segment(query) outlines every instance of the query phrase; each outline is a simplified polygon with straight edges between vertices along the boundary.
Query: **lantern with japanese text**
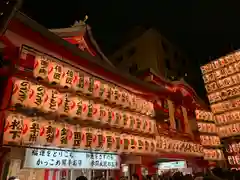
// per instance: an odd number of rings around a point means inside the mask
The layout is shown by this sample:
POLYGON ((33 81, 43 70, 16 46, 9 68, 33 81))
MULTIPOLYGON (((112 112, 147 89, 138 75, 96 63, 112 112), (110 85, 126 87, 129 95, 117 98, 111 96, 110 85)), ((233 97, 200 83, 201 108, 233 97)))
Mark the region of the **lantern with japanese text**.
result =
POLYGON ((115 116, 115 118, 113 120, 112 125, 119 128, 119 127, 123 127, 122 115, 122 111, 118 109, 113 109, 112 112, 114 112, 115 116))
POLYGON ((128 129, 130 126, 130 114, 128 112, 124 111, 123 114, 123 128, 128 129))
POLYGON ((145 148, 144 153, 149 153, 151 149, 150 148, 151 142, 150 144, 150 139, 148 138, 144 138, 144 146, 145 148))
POLYGON ((105 139, 103 135, 103 131, 100 129, 94 129, 93 132, 93 139, 92 148, 96 150, 102 150, 103 148, 103 146, 105 139))
POLYGON ((130 135, 130 152, 136 152, 137 148, 137 140, 136 136, 130 135))
POLYGON ((23 123, 24 124, 22 134, 22 143, 26 145, 37 145, 39 139, 40 133, 39 135, 40 131, 40 125, 38 120, 40 120, 36 117, 25 117, 23 123))
POLYGON ((23 120, 26 118, 20 114, 19 114, 7 112, 7 114, 5 120, 4 132, 3 139, 3 144, 14 144, 19 145, 21 142, 23 126, 23 120))
POLYGON ((95 121, 100 122, 100 110, 101 104, 94 103, 93 106, 92 115, 91 120, 95 121))
POLYGON ((67 66, 63 66, 63 70, 62 75, 60 81, 60 85, 65 88, 71 88, 72 86, 72 85, 74 78, 74 73, 75 73, 73 69, 67 66))
POLYGON ((136 120, 135 124, 135 128, 133 128, 140 132, 142 132, 143 131, 142 126, 143 122, 142 121, 142 116, 138 114, 136 114, 135 117, 136 120))
POLYGON ((57 135, 58 138, 59 134, 56 134, 56 130, 54 121, 48 120, 41 120, 40 123, 40 132, 39 143, 44 146, 51 146, 54 142, 54 140, 57 135))
POLYGON ((63 94, 59 94, 58 99, 58 108, 57 110, 59 115, 63 115, 67 116, 69 114, 70 106, 70 95, 69 93, 65 93, 63 94))
POLYGON ((121 139, 123 142, 123 149, 122 149, 124 153, 129 153, 130 151, 130 135, 126 134, 121 134, 121 139))
POLYGON ((144 151, 144 147, 145 149, 144 144, 145 146, 144 139, 144 138, 139 136, 136 137, 137 145, 137 150, 139 153, 143 153, 144 151))
POLYGON ((63 65, 57 62, 53 61, 51 61, 49 65, 48 76, 48 80, 50 84, 60 84, 61 76, 62 78, 63 69, 63 65))
POLYGON ((74 71, 73 80, 72 79, 71 89, 77 92, 77 90, 78 92, 81 86, 79 83, 81 83, 79 81, 80 77, 79 76, 79 72, 78 71, 74 71))
POLYGON ((107 124, 112 125, 114 121, 115 117, 115 114, 112 108, 107 106, 106 109, 107 107, 107 124))
POLYGON ((60 94, 57 90, 53 89, 47 89, 42 108, 43 113, 44 112, 56 112, 58 110, 59 98, 60 94))
POLYGON ((102 83, 100 89, 100 99, 104 101, 108 101, 109 98, 110 100, 111 94, 109 84, 105 83, 102 83))
POLYGON ((82 142, 81 147, 84 149, 90 149, 92 148, 93 138, 93 128, 89 127, 86 127, 82 128, 82 142))
POLYGON ((13 88, 11 100, 11 104, 13 105, 17 105, 26 106, 28 102, 29 91, 30 89, 31 83, 29 81, 23 80, 21 80, 16 78, 12 80, 14 81, 14 83, 13 88))
POLYGON ((132 130, 134 130, 135 126, 136 127, 135 123, 136 125, 136 116, 132 113, 128 113, 130 114, 129 119, 129 127, 128 128, 132 130))
POLYGON ((54 142, 53 144, 58 147, 65 148, 72 148, 73 146, 73 132, 71 126, 67 124, 66 124, 59 123, 55 124, 55 135, 54 142))
POLYGON ((116 149, 116 152, 121 153, 122 153, 122 146, 123 148, 122 143, 123 143, 121 139, 121 134, 117 132, 114 132, 115 140, 115 144, 113 145, 115 145, 114 149, 116 149))
POLYGON ((150 152, 152 153, 156 153, 156 140, 152 138, 148 139, 150 140, 150 152))
POLYGON ((102 103, 100 106, 100 120, 102 124, 107 124, 108 122, 108 108, 110 107, 104 106, 102 103))
POLYGON ((36 79, 45 80, 47 81, 48 80, 48 76, 49 62, 49 58, 48 60, 47 56, 41 56, 39 55, 35 57, 34 65, 33 74, 33 75, 36 79))
POLYGON ((84 120, 86 120, 88 116, 89 101, 87 99, 77 96, 79 97, 73 97, 72 100, 73 106, 76 102, 76 106, 73 107, 71 111, 72 111, 72 114, 71 112, 70 117, 78 118, 84 120))
POLYGON ((44 101, 44 99, 46 95, 47 88, 43 87, 45 86, 32 84, 30 88, 29 93, 28 99, 27 106, 31 108, 41 109, 44 101))
POLYGON ((111 151, 109 152, 113 151, 113 139, 112 135, 113 137, 113 132, 109 131, 103 131, 103 135, 105 139, 103 146, 104 151, 111 151))
POLYGON ((80 126, 81 125, 76 124, 78 125, 72 126, 71 127, 73 131, 73 148, 81 148, 81 145, 84 139, 82 132, 82 130, 80 126))
POLYGON ((96 79, 94 79, 94 85, 92 95, 93 97, 98 98, 100 97, 101 84, 102 82, 100 80, 96 79))

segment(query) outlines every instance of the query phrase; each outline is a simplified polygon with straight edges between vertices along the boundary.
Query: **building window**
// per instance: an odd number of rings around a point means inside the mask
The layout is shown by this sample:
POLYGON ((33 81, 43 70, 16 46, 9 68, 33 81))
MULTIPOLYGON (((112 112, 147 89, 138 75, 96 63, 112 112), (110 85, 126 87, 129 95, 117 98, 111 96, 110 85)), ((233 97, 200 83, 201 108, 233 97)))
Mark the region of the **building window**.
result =
POLYGON ((168 53, 169 49, 169 48, 166 42, 162 40, 161 42, 163 50, 167 53, 168 53))
POLYGON ((136 48, 134 47, 130 47, 132 48, 128 49, 126 54, 128 58, 129 58, 135 54, 136 50, 136 48))

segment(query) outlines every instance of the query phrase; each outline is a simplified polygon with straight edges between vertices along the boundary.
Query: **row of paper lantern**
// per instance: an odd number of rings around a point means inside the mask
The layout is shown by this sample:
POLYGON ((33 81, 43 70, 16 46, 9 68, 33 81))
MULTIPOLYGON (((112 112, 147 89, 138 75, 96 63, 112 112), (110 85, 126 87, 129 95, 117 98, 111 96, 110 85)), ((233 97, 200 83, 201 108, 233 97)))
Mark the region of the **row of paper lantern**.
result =
POLYGON ((240 82, 240 73, 239 73, 237 74, 236 74, 232 76, 227 77, 223 79, 217 80, 216 82, 208 83, 210 84, 205 84, 206 91, 209 93, 213 92, 214 91, 218 91, 220 89, 226 88, 234 85, 238 85, 240 82))
POLYGON ((157 151, 169 152, 174 153, 179 153, 191 155, 198 156, 203 156, 203 147, 199 144, 198 144, 191 142, 187 142, 179 140, 173 139, 169 138, 171 137, 163 136, 157 136, 156 139, 157 147, 157 151))
POLYGON ((124 107, 127 107, 138 112, 148 115, 153 115, 154 113, 153 103, 146 100, 124 89, 112 84, 94 77, 91 75, 78 70, 77 71, 70 67, 49 59, 47 56, 36 56, 34 68, 33 73, 34 77, 38 79, 42 79, 52 84, 56 84, 66 88, 66 87, 73 90, 77 92, 81 92, 87 95, 90 95, 96 98, 100 98, 100 99, 109 101, 111 103, 115 103, 120 105, 124 107))
POLYGON ((218 133, 218 129, 215 124, 211 123, 199 122, 197 122, 199 132, 208 133, 216 133, 217 134, 218 133))
POLYGON ((127 111, 109 107, 103 104, 99 104, 85 98, 84 97, 74 96, 68 93, 60 93, 54 89, 47 89, 45 86, 33 84, 28 81, 22 80, 15 80, 14 85, 12 96, 12 105, 20 104, 25 107, 30 108, 35 108, 45 113, 52 112, 56 113, 61 116, 63 115, 74 119, 89 120, 100 122, 103 124, 108 124, 112 126, 120 127, 147 133, 154 134, 156 125, 155 120, 151 119, 151 117, 138 114, 127 111))
POLYGON ((218 92, 214 93, 208 95, 208 98, 210 103, 214 103, 219 101, 223 101, 227 99, 232 98, 232 97, 240 95, 240 85, 236 86, 224 89, 218 92))
POLYGON ((211 109, 213 113, 222 113, 228 111, 230 111, 236 109, 240 107, 240 98, 235 99, 229 100, 226 101, 211 105, 211 109))
POLYGON ((207 160, 222 160, 226 159, 224 157, 223 151, 219 149, 204 149, 203 151, 204 155, 204 159, 207 160))
POLYGON ((196 119, 199 120, 210 121, 214 121, 214 117, 213 113, 206 111, 199 110, 195 110, 196 119))
POLYGON ((220 138, 217 136, 215 136, 211 135, 213 136, 207 135, 200 135, 200 141, 203 146, 217 146, 221 145, 220 138))
POLYGON ((230 112, 226 112, 222 114, 217 115, 215 116, 215 120, 216 124, 221 125, 232 123, 235 123, 236 121, 240 121, 240 111, 232 111, 230 112))
POLYGON ((240 61, 240 51, 235 51, 237 52, 234 52, 218 59, 207 64, 203 66, 201 66, 201 68, 202 74, 208 73, 212 71, 217 69, 222 68, 230 64, 235 62, 240 61))
POLYGON ((219 136, 222 137, 228 137, 233 136, 240 135, 240 123, 234 123, 236 124, 232 124, 219 127, 219 136))
POLYGON ((89 127, 80 127, 79 125, 75 125, 65 124, 43 119, 27 117, 20 114, 13 113, 9 113, 6 117, 4 131, 4 136, 3 140, 4 144, 28 145, 35 146, 47 146, 65 148, 72 148, 87 149, 98 150, 123 152, 146 153, 156 153, 156 139, 143 137, 126 134, 122 134, 115 132, 109 131, 105 131, 100 129, 96 129, 89 127))
POLYGON ((225 67, 217 70, 213 72, 206 74, 203 75, 204 83, 206 84, 210 82, 215 81, 219 79, 226 78, 224 77, 230 76, 236 73, 240 72, 240 61, 239 61, 235 63, 225 67))

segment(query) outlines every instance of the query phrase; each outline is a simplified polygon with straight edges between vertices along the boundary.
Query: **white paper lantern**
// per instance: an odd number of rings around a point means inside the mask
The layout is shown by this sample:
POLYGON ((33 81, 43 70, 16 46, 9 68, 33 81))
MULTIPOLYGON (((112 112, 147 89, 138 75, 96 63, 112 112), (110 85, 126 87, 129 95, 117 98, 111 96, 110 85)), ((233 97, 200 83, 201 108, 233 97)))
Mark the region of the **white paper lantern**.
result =
POLYGON ((40 133, 39 135, 40 131, 40 125, 37 117, 29 118, 31 117, 28 117, 24 118, 24 120, 23 125, 24 123, 22 134, 22 143, 26 145, 37 145, 39 139, 40 133))
POLYGON ((80 144, 82 144, 84 139, 81 127, 79 126, 81 125, 76 124, 78 125, 72 126, 71 126, 73 130, 73 147, 75 148, 79 148, 84 147, 80 144))
POLYGON ((26 118, 20 114, 18 114, 7 112, 6 115, 7 113, 5 120, 4 132, 3 137, 3 144, 14 144, 19 145, 21 142, 23 126, 23 120, 26 118))
POLYGON ((130 151, 130 135, 126 134, 121 134, 121 138, 123 143, 123 147, 122 148, 124 149, 122 149, 124 153, 129 153, 130 151))
POLYGON ((123 143, 121 139, 121 134, 117 132, 114 132, 115 140, 115 145, 114 150, 115 148, 117 153, 122 153, 123 151, 123 143))
POLYGON ((105 140, 103 136, 103 131, 100 129, 93 129, 93 139, 92 148, 96 150, 102 150, 103 148, 103 144, 105 140))
POLYGON ((34 85, 32 84, 30 88, 29 93, 28 99, 27 106, 31 108, 41 109, 46 95, 47 88, 43 87, 45 86, 39 85, 34 85))
POLYGON ((86 127, 82 128, 82 141, 81 148, 86 149, 90 149, 92 148, 93 138, 93 129, 90 127, 86 127))
POLYGON ((114 117, 113 121, 112 125, 119 128, 119 127, 123 127, 123 120, 121 119, 123 119, 122 115, 123 115, 122 111, 118 109, 112 109, 113 114, 114 112, 115 118, 114 117))
POLYGON ((29 81, 17 79, 14 79, 13 81, 14 85, 13 83, 13 88, 11 102, 12 105, 17 105, 26 106, 28 101, 29 92, 31 84, 29 81))
POLYGON ((58 99, 59 99, 58 102, 58 108, 57 110, 59 115, 65 115, 65 116, 69 115, 70 107, 70 95, 69 93, 65 93, 63 94, 59 94, 58 99))
POLYGON ((101 81, 96 79, 94 81, 94 85, 92 95, 94 97, 99 98, 100 96, 101 85, 101 81))
POLYGON ((59 100, 60 94, 57 90, 53 89, 47 89, 45 98, 43 103, 42 110, 44 112, 56 112, 58 109, 59 100))
POLYGON ((100 106, 100 119, 102 124, 107 124, 108 122, 108 108, 110 107, 104 106, 102 103, 100 106))
POLYGON ((99 104, 94 103, 92 106, 92 113, 91 120, 98 122, 100 122, 100 109, 101 105, 99 104))
POLYGON ((129 129, 130 125, 130 114, 129 113, 125 111, 124 113, 123 111, 123 128, 128 129, 129 129))
POLYGON ((71 88, 72 86, 72 85, 74 78, 75 73, 73 69, 67 66, 64 66, 63 69, 62 75, 60 81, 60 85, 65 88, 71 88))
POLYGON ((35 57, 34 63, 33 76, 38 79, 45 80, 47 80, 48 76, 49 62, 49 58, 48 60, 47 56, 39 56, 39 55, 35 57))
POLYGON ((61 79, 63 71, 63 65, 57 62, 51 61, 49 65, 48 76, 48 80, 50 84, 60 84, 61 79))

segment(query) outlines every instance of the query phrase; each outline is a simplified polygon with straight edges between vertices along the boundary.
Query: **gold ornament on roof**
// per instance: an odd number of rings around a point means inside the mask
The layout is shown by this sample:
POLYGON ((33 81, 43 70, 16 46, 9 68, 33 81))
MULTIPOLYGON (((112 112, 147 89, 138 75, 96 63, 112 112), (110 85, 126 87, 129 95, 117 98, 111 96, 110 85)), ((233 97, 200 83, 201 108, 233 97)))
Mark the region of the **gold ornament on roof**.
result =
POLYGON ((86 24, 87 19, 88 21, 88 17, 87 14, 84 18, 84 20, 75 21, 73 25, 71 26, 74 27, 81 26, 85 26, 86 24))

